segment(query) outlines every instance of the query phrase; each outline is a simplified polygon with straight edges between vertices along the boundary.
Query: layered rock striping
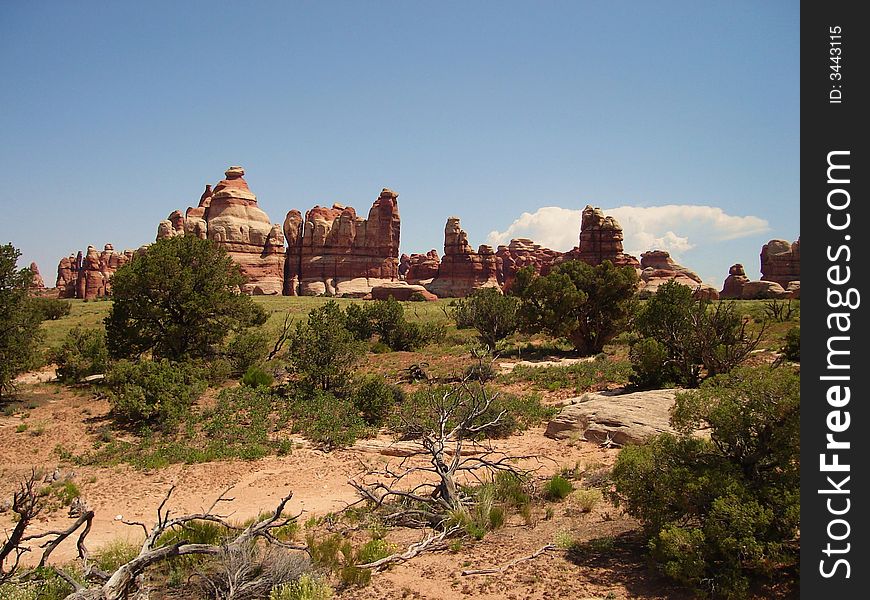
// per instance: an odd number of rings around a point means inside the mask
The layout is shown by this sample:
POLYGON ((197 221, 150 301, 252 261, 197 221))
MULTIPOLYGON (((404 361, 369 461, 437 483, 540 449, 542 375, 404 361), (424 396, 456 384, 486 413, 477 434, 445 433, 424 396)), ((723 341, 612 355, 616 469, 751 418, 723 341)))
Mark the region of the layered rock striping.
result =
POLYGON ((197 206, 188 208, 184 215, 176 210, 158 225, 157 240, 182 235, 191 235, 211 240, 224 249, 239 267, 246 280, 242 287, 244 293, 256 295, 279 295, 284 293, 285 265, 285 250, 284 232, 281 225, 272 223, 266 213, 259 208, 256 196, 251 191, 244 177, 245 172, 242 167, 232 166, 227 169, 224 179, 213 187, 208 184, 197 206))
POLYGON ((424 287, 438 297, 464 297, 476 289, 487 287, 501 288, 498 279, 498 258, 490 245, 480 245, 476 253, 468 243, 466 232, 460 227, 460 219, 456 217, 449 217, 445 226, 444 254, 439 265, 438 272, 434 279, 424 287))
POLYGON ((59 298, 73 298, 90 300, 111 295, 111 279, 116 270, 134 258, 135 252, 131 250, 126 250, 122 253, 116 252, 111 244, 106 244, 102 252, 97 251, 94 246, 89 246, 84 254, 80 251, 67 257, 62 258, 58 265, 56 285, 59 298))
POLYGON ((791 281, 800 281, 800 238, 793 243, 776 239, 770 241, 762 247, 760 256, 762 280, 774 282, 786 289, 791 281))
POLYGON ((556 262, 568 260, 580 260, 594 266, 598 265, 607 260, 618 266, 626 266, 639 267, 638 260, 633 256, 624 253, 623 246, 623 231, 618 221, 612 216, 606 216, 600 208, 587 205, 582 212, 580 233, 578 246, 562 255, 556 262))
POLYGON ((364 297, 377 285, 399 280, 399 262, 400 220, 397 200, 398 194, 385 187, 370 209, 367 218, 358 217, 352 207, 334 204, 331 208, 316 206, 306 213, 304 219, 298 210, 290 210, 284 222, 284 236, 287 240, 288 263, 285 270, 285 294, 290 295, 325 295, 364 297))
POLYGON ((692 288, 695 296, 711 300, 719 299, 719 292, 712 286, 703 282, 697 274, 685 267, 674 262, 667 251, 659 250, 653 250, 641 254, 641 288, 640 293, 642 297, 653 295, 657 292, 659 287, 665 283, 672 281, 692 288))

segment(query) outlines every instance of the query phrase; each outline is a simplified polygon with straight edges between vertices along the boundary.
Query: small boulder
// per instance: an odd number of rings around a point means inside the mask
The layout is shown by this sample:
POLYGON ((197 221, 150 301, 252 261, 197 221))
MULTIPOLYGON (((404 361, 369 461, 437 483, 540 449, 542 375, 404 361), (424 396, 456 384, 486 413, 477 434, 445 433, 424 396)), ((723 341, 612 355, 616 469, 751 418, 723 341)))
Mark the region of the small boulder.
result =
POLYGON ((546 436, 555 439, 566 439, 576 436, 581 436, 588 441, 598 443, 611 443, 615 445, 639 444, 656 435, 667 432, 675 433, 669 422, 671 409, 675 402, 676 389, 645 391, 619 395, 607 395, 600 393, 587 393, 570 401, 554 419, 550 421, 545 432, 546 436))

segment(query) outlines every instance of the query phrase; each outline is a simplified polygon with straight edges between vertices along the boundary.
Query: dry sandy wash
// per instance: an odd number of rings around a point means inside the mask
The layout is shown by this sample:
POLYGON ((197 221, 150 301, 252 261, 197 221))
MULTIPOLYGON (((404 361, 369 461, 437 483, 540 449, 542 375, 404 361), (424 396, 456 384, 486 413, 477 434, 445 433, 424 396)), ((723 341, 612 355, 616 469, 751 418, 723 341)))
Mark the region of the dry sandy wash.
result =
MULTIPOLYGON (((341 509, 358 498, 346 480, 359 472, 363 461, 398 460, 378 453, 378 448, 389 444, 388 437, 360 442, 352 449, 328 452, 296 446, 290 455, 251 461, 227 461, 190 465, 178 464, 155 470, 138 470, 125 465, 113 467, 81 467, 62 462, 54 450, 58 444, 77 455, 93 448, 98 427, 106 423, 108 404, 83 391, 78 392, 39 381, 39 375, 29 375, 25 394, 28 431, 17 431, 23 421, 22 414, 0 417, 0 499, 6 500, 32 467, 59 468, 64 475, 71 471, 85 501, 97 513, 87 542, 91 551, 116 538, 139 542, 142 530, 122 524, 115 517, 152 524, 156 508, 172 484, 178 486, 169 504, 174 515, 206 509, 221 492, 231 485, 232 502, 222 505, 220 512, 240 521, 273 507, 288 490, 295 492, 288 509, 302 514, 301 520, 341 509)), ((553 513, 548 519, 543 505, 534 507, 532 526, 512 514, 504 527, 488 534, 481 542, 465 542, 459 550, 430 552, 374 575, 370 586, 340 591, 338 598, 509 598, 689 598, 647 568, 635 538, 637 524, 603 501, 590 513, 583 513, 565 503, 550 503, 553 513), (563 531, 580 540, 607 538, 613 549, 590 558, 554 549, 496 575, 461 575, 462 570, 501 566, 551 543, 563 531)), ((572 444, 543 437, 543 426, 498 442, 499 447, 515 455, 541 456, 539 475, 551 474, 562 466, 580 464, 612 464, 617 451, 582 442, 572 444)), ((33 526, 33 532, 66 527, 70 522, 65 508, 40 516, 33 526)), ((420 540, 420 531, 397 529, 389 533, 388 539, 399 546, 420 540)), ((72 560, 76 556, 72 539, 65 541, 53 556, 54 561, 72 560)), ((0 513, 0 527, 8 531, 12 527, 11 512, 0 513)), ((157 592, 151 598, 178 598, 171 592, 157 592)))

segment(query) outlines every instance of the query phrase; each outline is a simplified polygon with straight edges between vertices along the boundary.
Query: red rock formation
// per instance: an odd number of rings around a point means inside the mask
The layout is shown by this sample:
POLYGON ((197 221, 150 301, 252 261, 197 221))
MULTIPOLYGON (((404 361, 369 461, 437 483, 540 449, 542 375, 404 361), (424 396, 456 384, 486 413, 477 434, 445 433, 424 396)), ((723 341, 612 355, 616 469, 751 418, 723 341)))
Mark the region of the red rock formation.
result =
POLYGON ((422 285, 415 285, 400 281, 383 283, 373 287, 370 295, 373 300, 386 300, 391 297, 398 301, 406 301, 419 300, 434 301, 438 299, 435 295, 431 293, 422 285))
POLYGON ((181 235, 184 235, 185 219, 181 212, 177 210, 172 212, 167 219, 159 223, 157 237, 158 240, 181 235))
POLYGON ((175 211, 158 226, 157 240, 178 235, 194 235, 203 239, 209 239, 225 249, 229 255, 239 266, 247 281, 241 288, 244 293, 259 295, 279 295, 284 292, 285 258, 284 234, 281 225, 272 224, 265 212, 259 208, 256 197, 251 191, 244 177, 245 171, 241 166, 228 167, 224 178, 213 189, 207 184, 197 207, 188 208, 183 217, 180 211, 175 211))
POLYGON ((61 259, 58 265, 58 274, 56 285, 59 298, 74 298, 90 300, 101 297, 109 296, 111 292, 111 278, 118 268, 130 261, 134 255, 133 250, 127 250, 123 253, 116 252, 111 244, 105 244, 103 252, 98 252, 94 246, 89 246, 85 254, 79 253, 61 259))
POLYGON ((762 281, 750 281, 745 284, 742 290, 742 299, 750 300, 755 299, 786 299, 790 297, 791 293, 775 282, 760 280, 762 281))
POLYGON ((566 260, 581 260, 592 265, 597 265, 607 259, 617 266, 632 266, 636 268, 640 265, 636 258, 623 252, 623 234, 621 226, 615 218, 604 215, 601 209, 587 205, 582 212, 581 228, 579 239, 579 246, 559 257, 558 262, 566 260))
POLYGON ((476 253, 469 245, 466 232, 460 228, 460 218, 449 217, 445 227, 445 237, 444 252, 436 278, 425 287, 439 297, 464 297, 474 290, 483 287, 495 287, 500 289, 498 281, 498 259, 491 246, 481 245, 476 253))
POLYGON ((723 299, 738 299, 742 298, 743 290, 744 286, 750 281, 746 274, 743 265, 738 263, 730 267, 729 272, 729 276, 725 279, 722 290, 718 296, 723 299))
POLYGON ((301 270, 301 253, 304 223, 300 210, 293 209, 287 213, 283 225, 284 234, 287 245, 284 278, 284 295, 291 296, 298 296, 299 278, 301 270))
POLYGON ((399 259, 398 272, 400 280, 405 280, 408 271, 410 267, 410 256, 406 253, 402 253, 399 259))
POLYGON ((408 260, 408 270, 405 276, 407 282, 413 284, 425 284, 430 283, 438 274, 440 263, 440 259, 436 250, 433 249, 425 254, 413 253, 408 260))
POLYGON ((288 227, 297 234, 290 247, 289 254, 299 256, 298 268, 291 267, 288 273, 295 271, 299 281, 299 293, 303 295, 328 295, 363 297, 371 292, 373 286, 398 279, 400 223, 396 193, 384 187, 365 219, 358 217, 353 208, 337 204, 330 208, 316 206, 307 212, 300 228, 299 211, 291 211, 285 221, 285 234, 291 244, 288 227))
POLYGON ((510 288, 515 278, 517 271, 528 266, 533 267, 536 273, 540 275, 548 274, 552 266, 561 255, 559 252, 545 248, 529 239, 512 239, 508 245, 500 245, 496 253, 501 262, 498 274, 498 281, 506 291, 510 288))
POLYGON ((800 281, 800 238, 792 244, 784 240, 772 240, 763 246, 760 255, 762 280, 775 282, 785 289, 791 281, 800 281))
POLYGON ((703 283, 700 277, 690 270, 674 262, 667 251, 659 250, 653 250, 641 254, 641 279, 643 286, 640 291, 641 296, 648 296, 656 293, 660 286, 669 281, 675 281, 693 289, 696 297, 701 297, 713 300, 720 298, 717 290, 708 284, 703 283))
POLYGON ((75 256, 63 257, 58 264, 56 286, 59 298, 75 298, 75 287, 78 269, 75 256))
POLYGON ((30 287, 31 291, 36 292, 40 292, 45 289, 45 285, 37 264, 35 262, 31 262, 30 267, 32 274, 32 282, 30 287))

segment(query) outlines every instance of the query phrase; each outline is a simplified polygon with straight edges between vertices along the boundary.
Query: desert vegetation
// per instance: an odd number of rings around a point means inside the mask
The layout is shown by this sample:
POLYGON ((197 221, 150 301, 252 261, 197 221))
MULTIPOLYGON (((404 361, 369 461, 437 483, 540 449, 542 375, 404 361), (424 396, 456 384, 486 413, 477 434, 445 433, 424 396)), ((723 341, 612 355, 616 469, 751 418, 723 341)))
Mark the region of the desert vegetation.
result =
POLYGON ((193 236, 164 239, 114 275, 111 302, 60 301, 61 308, 27 298, 27 270, 17 270, 15 248, 2 247, 2 398, 3 480, 5 541, 0 552, 0 596, 19 598, 120 598, 139 589, 196 598, 267 598, 394 597, 419 576, 445 594, 498 593, 508 580, 527 592, 583 579, 583 568, 598 568, 601 576, 584 589, 603 597, 781 597, 793 590, 798 542, 799 301, 699 301, 686 286, 665 283, 651 299, 638 300, 633 269, 565 262, 543 277, 521 270, 509 295, 485 288, 457 301, 413 302, 238 295, 239 271, 220 249, 193 236), (671 430, 634 446, 547 438, 543 429, 565 403, 587 392, 613 393, 679 387, 671 414, 671 430), (270 471, 283 474, 272 499, 258 498, 255 506, 232 504, 241 479, 270 471), (184 490, 185 472, 227 483, 192 502, 184 490), (102 480, 122 481, 138 490, 135 517, 125 491, 99 496, 102 480), (20 378, 41 368, 53 381, 20 378), (293 503, 302 495, 320 511, 293 503), (535 563, 553 576, 546 583, 535 563), (319 477, 334 487, 314 487, 319 477))

